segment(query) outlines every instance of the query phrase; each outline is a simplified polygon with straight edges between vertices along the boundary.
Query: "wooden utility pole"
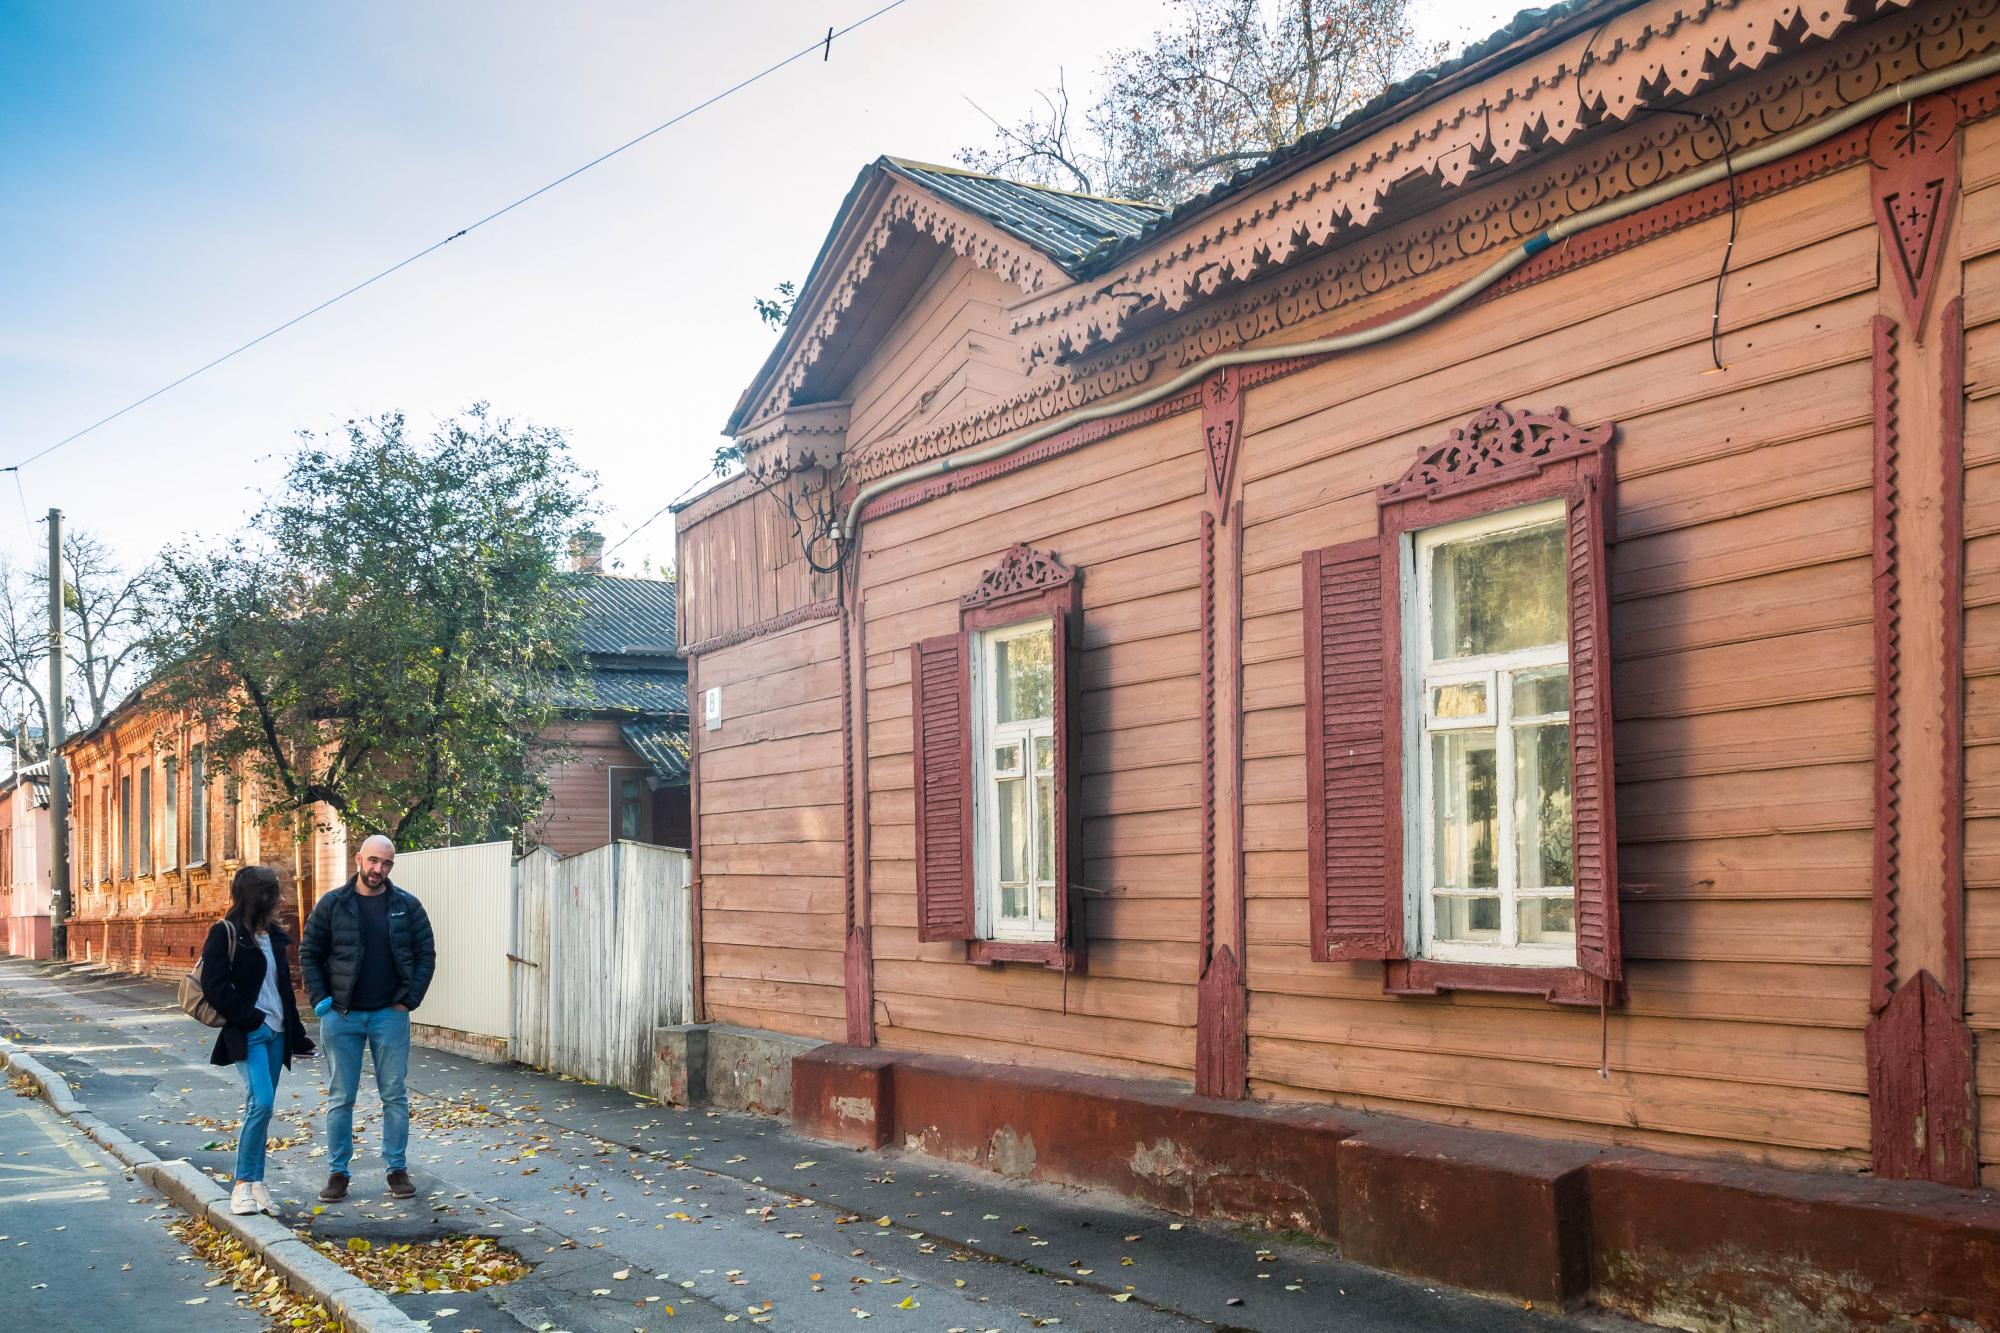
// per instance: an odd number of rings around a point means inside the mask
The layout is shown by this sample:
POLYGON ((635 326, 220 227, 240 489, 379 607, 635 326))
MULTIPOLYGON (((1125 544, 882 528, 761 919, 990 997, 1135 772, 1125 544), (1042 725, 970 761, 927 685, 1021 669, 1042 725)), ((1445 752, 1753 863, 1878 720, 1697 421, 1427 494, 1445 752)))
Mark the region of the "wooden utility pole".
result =
POLYGON ((67 926, 70 909, 70 886, 68 838, 69 796, 67 775, 61 751, 64 740, 64 674, 65 640, 63 629, 64 591, 61 533, 62 511, 53 507, 48 512, 49 669, 47 757, 49 762, 51 902, 51 953, 57 961, 68 958, 67 926))

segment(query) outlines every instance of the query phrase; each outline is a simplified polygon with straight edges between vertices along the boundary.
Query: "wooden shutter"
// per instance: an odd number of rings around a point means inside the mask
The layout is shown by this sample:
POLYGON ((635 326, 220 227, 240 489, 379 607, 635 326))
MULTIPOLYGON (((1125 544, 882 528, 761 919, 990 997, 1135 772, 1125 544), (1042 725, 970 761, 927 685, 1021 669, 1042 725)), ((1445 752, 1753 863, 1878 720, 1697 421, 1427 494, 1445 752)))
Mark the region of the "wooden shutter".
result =
POLYGON ((964 635, 950 634, 918 642, 912 649, 914 779, 916 794, 916 847, 919 939, 925 941, 968 939, 974 937, 975 917, 973 879, 969 674, 964 635))
POLYGON ((1081 692, 1080 610, 1058 607, 1053 616, 1055 782, 1054 809, 1056 829, 1055 861, 1057 880, 1055 939, 1069 969, 1082 968, 1087 940, 1087 920, 1082 883, 1081 834, 1079 697, 1081 692))
POLYGON ((1576 886, 1577 958, 1583 971, 1609 981, 1621 976, 1616 851, 1610 667, 1605 487, 1600 477, 1586 476, 1581 491, 1568 502, 1568 538, 1570 629, 1573 861, 1576 886))
POLYGON ((1400 958, 1404 955, 1400 746, 1399 650, 1395 635, 1397 592, 1392 545, 1379 538, 1306 552, 1303 562, 1306 683, 1310 924, 1313 958, 1324 961, 1400 958))

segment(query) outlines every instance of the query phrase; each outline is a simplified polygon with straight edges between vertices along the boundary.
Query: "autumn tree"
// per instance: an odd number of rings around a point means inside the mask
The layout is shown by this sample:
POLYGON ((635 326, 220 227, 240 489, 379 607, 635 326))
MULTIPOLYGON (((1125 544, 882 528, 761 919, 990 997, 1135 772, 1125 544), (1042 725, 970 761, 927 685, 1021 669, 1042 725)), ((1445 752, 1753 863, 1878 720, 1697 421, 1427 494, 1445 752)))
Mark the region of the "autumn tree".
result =
POLYGON ((1012 123, 993 117, 993 142, 958 153, 959 162, 973 169, 1037 185, 1172 204, 1194 197, 1269 154, 1327 126, 1376 96, 1398 78, 1443 55, 1443 48, 1417 49, 1409 0, 1174 0, 1171 22, 1138 46, 1111 52, 1103 61, 1096 96, 1079 106, 1060 72, 1055 87, 1038 92, 1039 105, 1012 123))
MULTIPOLYGON (((148 565, 135 571, 124 566, 99 536, 74 527, 63 534, 65 670, 64 725, 70 734, 93 726, 132 689, 143 668, 141 611, 158 571, 148 565)), ((23 729, 48 736, 48 575, 45 566, 0 562, 0 723, 11 737, 23 729)))
POLYGON ((385 833, 402 846, 421 846, 448 830, 510 837, 537 815, 546 796, 540 734, 555 717, 562 679, 579 666, 581 601, 562 554, 585 509, 588 482, 571 461, 561 432, 496 418, 482 405, 420 437, 399 414, 353 422, 334 440, 305 435, 280 490, 267 501, 244 534, 217 547, 171 549, 162 558, 162 586, 148 638, 163 704, 184 709, 208 727, 212 764, 248 766, 273 814, 321 807, 354 830, 385 833))

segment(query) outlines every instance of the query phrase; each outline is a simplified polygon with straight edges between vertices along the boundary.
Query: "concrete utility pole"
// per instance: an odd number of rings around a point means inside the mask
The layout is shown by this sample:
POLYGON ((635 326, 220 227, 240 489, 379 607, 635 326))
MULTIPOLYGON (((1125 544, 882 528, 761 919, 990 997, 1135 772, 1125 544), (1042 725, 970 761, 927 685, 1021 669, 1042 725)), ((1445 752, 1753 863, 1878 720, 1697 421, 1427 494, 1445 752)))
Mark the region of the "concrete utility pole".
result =
POLYGON ((49 764, 52 955, 58 960, 67 960, 67 926, 70 910, 70 877, 68 837, 69 793, 66 768, 60 751, 64 741, 64 680, 65 638, 63 629, 64 581, 62 562, 62 511, 52 507, 48 514, 49 633, 50 637, 47 755, 49 764))

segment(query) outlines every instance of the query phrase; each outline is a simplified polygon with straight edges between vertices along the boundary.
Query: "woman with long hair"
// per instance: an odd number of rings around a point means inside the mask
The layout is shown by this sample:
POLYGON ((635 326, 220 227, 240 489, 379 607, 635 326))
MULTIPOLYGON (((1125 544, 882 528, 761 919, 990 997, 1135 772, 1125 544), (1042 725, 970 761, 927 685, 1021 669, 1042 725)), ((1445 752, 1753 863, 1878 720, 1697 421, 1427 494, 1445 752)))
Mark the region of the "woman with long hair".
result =
POLYGON ((203 946, 200 975, 204 997, 224 1018, 211 1055, 211 1064, 238 1066, 247 1094, 237 1148, 231 1211, 236 1214, 277 1213, 263 1181, 268 1134, 281 1068, 289 1069, 293 1057, 310 1058, 316 1050, 300 1019, 291 983, 288 955, 290 941, 275 919, 281 898, 278 875, 266 866, 248 865, 237 870, 231 885, 231 908, 211 928, 203 946))

